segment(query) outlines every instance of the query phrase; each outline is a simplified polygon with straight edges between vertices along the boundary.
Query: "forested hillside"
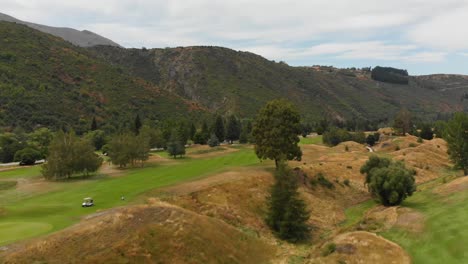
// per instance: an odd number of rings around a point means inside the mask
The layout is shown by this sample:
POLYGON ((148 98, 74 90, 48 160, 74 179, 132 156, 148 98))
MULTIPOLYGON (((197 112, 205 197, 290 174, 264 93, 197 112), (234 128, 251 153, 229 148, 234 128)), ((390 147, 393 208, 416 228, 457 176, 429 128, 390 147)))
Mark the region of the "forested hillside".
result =
POLYGON ((328 118, 342 120, 346 119, 383 120, 392 116, 402 107, 407 107, 415 114, 425 118, 434 118, 440 113, 462 110, 467 104, 467 100, 461 101, 462 91, 468 92, 468 79, 453 75, 448 75, 445 81, 438 81, 430 77, 408 77, 409 84, 396 84, 372 80, 370 72, 356 69, 338 69, 331 67, 291 67, 286 64, 267 60, 253 53, 236 51, 219 47, 197 47, 154 49, 124 49, 115 47, 97 46, 92 48, 97 55, 116 65, 120 65, 134 74, 167 90, 175 92, 181 96, 196 101, 214 111, 236 113, 242 116, 251 116, 268 100, 281 97, 287 98, 296 104, 307 119, 328 118), (454 78, 459 80, 459 86, 465 86, 456 91, 442 89, 454 78))
POLYGON ((144 118, 159 120, 171 117, 181 117, 200 116, 198 112, 204 112, 197 105, 163 89, 159 89, 156 85, 128 74, 123 70, 91 56, 88 50, 74 46, 57 37, 39 32, 25 26, 6 22, 0 22, 0 126, 8 128, 20 127, 30 129, 39 126, 44 126, 52 128, 65 127, 71 127, 77 130, 89 128, 92 118, 96 118, 100 126, 106 127, 110 130, 128 126, 138 113, 144 118))

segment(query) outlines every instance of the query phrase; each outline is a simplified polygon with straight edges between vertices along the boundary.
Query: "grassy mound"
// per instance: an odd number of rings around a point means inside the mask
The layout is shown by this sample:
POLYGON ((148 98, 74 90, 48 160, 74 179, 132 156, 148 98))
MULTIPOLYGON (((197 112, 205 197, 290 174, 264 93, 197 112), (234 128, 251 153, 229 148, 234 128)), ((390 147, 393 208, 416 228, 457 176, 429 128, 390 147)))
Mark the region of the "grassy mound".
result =
POLYGON ((3 255, 4 261, 8 263, 31 263, 35 262, 58 263, 66 259, 72 263, 266 263, 276 254, 274 248, 253 236, 242 232, 221 221, 170 205, 158 202, 152 205, 136 206, 111 210, 85 220, 73 227, 52 235, 42 241, 33 241, 29 243, 17 246, 14 250, 3 255))

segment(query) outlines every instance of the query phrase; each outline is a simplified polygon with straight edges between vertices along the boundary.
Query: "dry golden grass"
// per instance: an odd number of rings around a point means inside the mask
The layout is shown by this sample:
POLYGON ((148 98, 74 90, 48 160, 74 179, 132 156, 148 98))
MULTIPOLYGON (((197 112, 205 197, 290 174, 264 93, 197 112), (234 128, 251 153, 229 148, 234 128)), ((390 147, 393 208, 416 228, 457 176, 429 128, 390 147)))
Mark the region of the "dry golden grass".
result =
POLYGON ((434 189, 434 193, 435 193, 446 196, 456 192, 460 192, 468 190, 468 177, 461 177, 459 178, 454 180, 446 184, 440 186, 434 189))
POLYGON ((99 213, 66 230, 51 235, 44 240, 39 239, 22 244, 16 245, 14 249, 9 250, 7 255, 2 256, 3 263, 64 263, 64 259, 68 263, 248 263, 266 263, 276 254, 274 247, 253 236, 240 231, 221 221, 194 213, 166 203, 154 202, 153 204, 114 209, 99 213))
POLYGON ((339 235, 332 240, 336 245, 336 251, 325 257, 321 256, 317 256, 309 261, 309 263, 339 263, 341 262, 349 264, 375 263, 384 264, 402 264, 411 263, 411 260, 408 254, 398 245, 377 235, 376 234, 362 231, 356 231, 339 235))

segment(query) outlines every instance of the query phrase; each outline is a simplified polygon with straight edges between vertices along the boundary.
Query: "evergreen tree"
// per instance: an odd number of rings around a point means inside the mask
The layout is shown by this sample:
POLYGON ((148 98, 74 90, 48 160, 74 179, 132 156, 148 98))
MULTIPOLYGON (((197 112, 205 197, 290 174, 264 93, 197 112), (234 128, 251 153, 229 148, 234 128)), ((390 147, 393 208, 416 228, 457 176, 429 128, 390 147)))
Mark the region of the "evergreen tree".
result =
POLYGON ((455 164, 459 168, 463 170, 465 175, 468 175, 468 114, 459 112, 461 113, 455 113, 454 117, 448 122, 445 129, 444 138, 448 144, 448 151, 451 159, 455 164))
POLYGON ((255 154, 261 159, 270 159, 275 160, 276 167, 278 167, 278 162, 283 159, 290 160, 301 160, 302 152, 298 145, 299 139, 298 135, 301 133, 300 116, 298 112, 293 106, 292 104, 284 100, 275 100, 268 103, 265 107, 261 109, 255 120, 255 123, 252 132, 255 142, 255 154))
POLYGON ((208 145, 211 147, 219 146, 219 144, 220 144, 218 139, 215 134, 212 134, 209 140, 208 141, 208 145))
POLYGON ((180 156, 185 155, 185 145, 183 144, 182 143, 180 139, 180 135, 178 135, 177 131, 173 131, 173 133, 172 133, 169 141, 167 144, 167 151, 169 154, 169 155, 175 157, 173 158, 177 158, 177 156, 180 156))
POLYGON ((271 190, 266 222, 271 229, 282 239, 292 242, 297 242, 308 238, 309 234, 309 228, 307 224, 310 215, 306 208, 304 201, 300 199, 298 190, 298 183, 296 175, 287 166, 284 162, 280 162, 275 174, 275 183, 271 190))
POLYGON ((227 125, 226 134, 226 138, 232 145, 233 141, 234 141, 239 139, 241 131, 240 123, 234 115, 231 115, 229 119, 227 125))
POLYGON ((433 139, 434 133, 433 134, 432 128, 430 124, 422 124, 420 128, 420 133, 419 133, 421 138, 424 139, 429 140, 433 139))
POLYGON ((217 116, 213 127, 213 132, 221 143, 222 142, 225 140, 225 130, 223 118, 221 116, 217 116))
POLYGON ((135 119, 134 126, 134 132, 137 136, 139 134, 140 130, 140 129, 142 126, 142 124, 140 118, 138 113, 135 119))
POLYGON ((93 117, 90 130, 93 131, 97 130, 97 123, 95 117, 93 117))
POLYGON ((190 130, 189 139, 193 141, 194 139, 194 137, 197 131, 195 126, 194 123, 191 123, 190 130))

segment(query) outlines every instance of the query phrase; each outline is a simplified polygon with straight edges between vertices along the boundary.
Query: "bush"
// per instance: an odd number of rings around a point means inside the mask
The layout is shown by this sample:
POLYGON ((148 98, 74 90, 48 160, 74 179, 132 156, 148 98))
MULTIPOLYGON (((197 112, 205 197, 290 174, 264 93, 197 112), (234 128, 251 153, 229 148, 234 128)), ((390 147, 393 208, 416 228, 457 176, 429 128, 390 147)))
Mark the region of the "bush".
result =
POLYGON ((215 147, 220 145, 219 141, 216 135, 214 134, 213 133, 208 141, 208 145, 211 147, 215 147))
POLYGON ((350 182, 349 179, 345 179, 343 182, 346 186, 350 186, 350 182))
POLYGON ((20 165, 31 165, 35 164, 36 161, 42 158, 42 157, 41 153, 37 150, 30 147, 26 147, 28 148, 25 148, 16 152, 15 154, 15 158, 14 159, 19 162, 20 162, 20 165))
POLYGON ((311 181, 311 184, 315 186, 317 183, 329 189, 334 189, 335 187, 332 182, 331 182, 325 177, 323 173, 318 173, 315 178, 310 181, 314 180, 317 182, 313 183, 311 181))
POLYGON ((413 148, 417 146, 415 143, 411 143, 410 142, 409 147, 413 148))
POLYGON ((322 256, 326 257, 327 256, 335 252, 336 250, 336 244, 334 243, 330 243, 323 249, 322 254, 322 256))
POLYGON ((404 163, 400 161, 394 162, 387 158, 382 158, 375 156, 371 156, 369 160, 362 166, 360 172, 366 175, 365 184, 366 184, 371 195, 378 201, 385 206, 392 206, 401 204, 402 201, 413 194, 416 189, 414 175, 417 173, 413 170, 410 170, 405 167, 404 163))
POLYGON ((368 135, 366 139, 366 143, 370 146, 374 146, 376 141, 375 136, 373 134, 369 134, 371 135, 368 135))
POLYGON ((417 140, 417 143, 423 143, 423 140, 420 136, 417 140))

